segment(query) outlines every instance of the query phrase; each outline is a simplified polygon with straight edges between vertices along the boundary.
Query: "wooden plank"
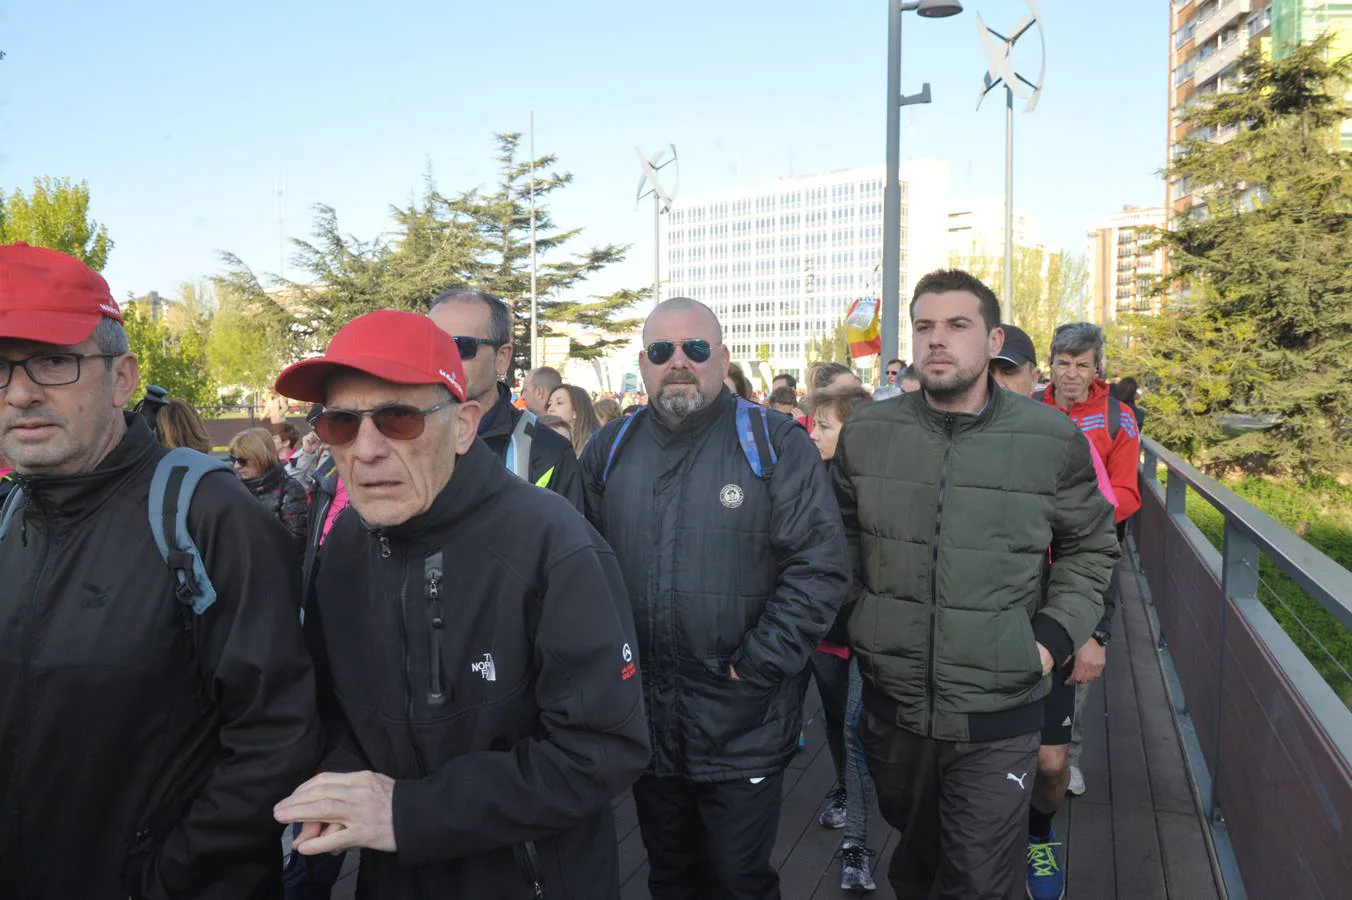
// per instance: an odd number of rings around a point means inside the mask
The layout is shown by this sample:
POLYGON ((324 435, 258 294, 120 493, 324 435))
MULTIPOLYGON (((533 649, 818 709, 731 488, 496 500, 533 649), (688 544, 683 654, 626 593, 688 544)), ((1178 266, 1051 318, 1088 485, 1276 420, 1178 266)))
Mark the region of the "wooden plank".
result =
POLYGON ((1181 814, 1165 811, 1157 811, 1156 815, 1164 857, 1164 871, 1169 897, 1173 900, 1220 900, 1221 894, 1216 882, 1199 820, 1195 813, 1181 814))
POLYGON ((1088 799, 1087 795, 1081 798, 1071 798, 1066 806, 1068 846, 1063 842, 1063 866, 1067 876, 1067 896, 1079 898, 1111 898, 1117 896, 1117 883, 1112 810, 1110 804, 1088 799))
MULTIPOLYGON (((1163 876, 1163 859, 1156 825, 1147 764, 1135 691, 1135 675, 1130 652, 1119 653, 1105 674, 1105 700, 1108 712, 1108 753, 1110 768, 1114 855, 1118 895, 1135 899, 1167 897, 1163 876)), ((1130 642, 1150 639, 1130 614, 1124 614, 1118 628, 1122 638, 1130 642)), ((1123 597, 1123 607, 1130 599, 1123 597)))
POLYGON ((1134 578, 1124 579, 1124 600, 1130 595, 1130 601, 1122 605, 1123 625, 1132 635, 1126 647, 1134 677, 1143 744, 1148 762, 1152 799, 1155 809, 1183 815, 1196 815, 1196 801, 1186 770, 1182 746, 1179 740, 1171 703, 1160 667, 1158 654, 1152 642, 1143 604, 1134 578))
MULTIPOLYGON (((1090 686, 1083 713, 1081 769, 1087 785, 1086 793, 1080 797, 1067 796, 1057 815, 1057 831, 1062 843, 1062 865, 1067 877, 1067 896, 1085 898, 1112 898, 1116 890, 1108 745, 1109 722, 1105 702, 1104 678, 1090 686)), ((1110 651, 1105 678, 1117 676, 1118 662, 1110 651)))

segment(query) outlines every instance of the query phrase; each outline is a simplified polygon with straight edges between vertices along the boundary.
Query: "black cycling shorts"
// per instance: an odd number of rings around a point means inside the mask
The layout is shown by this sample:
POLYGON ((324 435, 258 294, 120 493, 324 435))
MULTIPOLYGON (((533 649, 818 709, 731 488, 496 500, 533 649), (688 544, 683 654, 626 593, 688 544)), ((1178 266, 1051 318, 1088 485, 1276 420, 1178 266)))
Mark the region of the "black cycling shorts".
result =
POLYGON ((1076 687, 1065 683, 1074 670, 1074 656, 1058 670, 1052 673, 1052 688, 1044 700, 1044 721, 1041 739, 1042 746, 1068 745, 1071 741, 1076 687))

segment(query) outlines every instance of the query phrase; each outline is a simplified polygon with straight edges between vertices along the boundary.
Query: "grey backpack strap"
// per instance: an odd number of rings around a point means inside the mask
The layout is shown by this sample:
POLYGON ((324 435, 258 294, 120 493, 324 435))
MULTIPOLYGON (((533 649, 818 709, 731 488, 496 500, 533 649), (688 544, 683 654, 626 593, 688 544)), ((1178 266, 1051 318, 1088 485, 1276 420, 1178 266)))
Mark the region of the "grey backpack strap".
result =
POLYGON ((213 471, 231 471, 223 462, 188 448, 177 448, 164 456, 158 463, 152 480, 148 506, 149 523, 157 547, 175 579, 176 598, 200 616, 215 603, 216 595, 200 553, 188 530, 187 518, 193 495, 201 479, 213 471))
POLYGON ((530 481, 530 458, 537 417, 528 410, 523 410, 509 440, 505 462, 508 469, 526 481, 530 481))
POLYGON ((3 541, 8 532, 13 520, 20 512, 26 502, 26 498, 22 489, 17 485, 12 488, 0 510, 0 541, 3 541))

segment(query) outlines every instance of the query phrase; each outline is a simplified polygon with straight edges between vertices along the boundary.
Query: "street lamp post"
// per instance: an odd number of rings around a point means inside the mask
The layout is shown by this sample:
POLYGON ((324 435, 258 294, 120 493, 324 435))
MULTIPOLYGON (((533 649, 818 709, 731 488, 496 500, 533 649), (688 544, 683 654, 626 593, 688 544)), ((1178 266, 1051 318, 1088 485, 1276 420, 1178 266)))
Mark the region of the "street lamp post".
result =
POLYGON ((962 4, 956 0, 910 0, 906 2, 888 0, 888 35, 886 173, 884 201, 881 331, 881 353, 884 361, 899 356, 900 262, 900 228, 901 210, 899 176, 900 154, 900 113, 903 106, 931 102, 930 83, 924 83, 918 95, 902 96, 900 83, 902 12, 913 11, 926 18, 943 18, 962 12, 962 4))

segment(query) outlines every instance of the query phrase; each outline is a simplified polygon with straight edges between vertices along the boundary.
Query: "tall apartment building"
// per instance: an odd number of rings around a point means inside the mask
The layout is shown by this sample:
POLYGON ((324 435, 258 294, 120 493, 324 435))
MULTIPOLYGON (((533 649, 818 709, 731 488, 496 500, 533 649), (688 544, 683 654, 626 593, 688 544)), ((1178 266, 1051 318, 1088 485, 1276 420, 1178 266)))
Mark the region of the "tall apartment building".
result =
MULTIPOLYGON (((720 318, 733 360, 754 361, 767 351, 772 370, 802 373, 809 341, 832 330, 858 296, 880 294, 885 167, 874 166, 782 179, 771 183, 677 199, 664 222, 662 244, 666 247, 663 296, 689 296, 708 304, 720 318)), ((902 358, 910 358, 906 299, 920 275, 947 263, 948 166, 944 160, 918 160, 902 166, 901 280, 902 298, 900 338, 902 358)))
MULTIPOLYGON (((1172 0, 1170 7, 1171 24, 1168 139, 1170 164, 1180 154, 1182 140, 1190 132, 1180 120, 1181 114, 1192 104, 1203 98, 1235 89, 1238 80, 1236 65, 1252 42, 1263 40, 1271 35, 1275 10, 1285 2, 1301 2, 1293 0, 1172 0)), ((1166 216, 1170 219, 1188 213, 1199 200, 1187 178, 1166 180, 1166 216)), ((1220 142, 1233 136, 1233 132, 1199 135, 1220 142)))
POLYGON ((1106 325, 1126 313, 1159 313, 1159 301, 1149 295, 1148 283, 1163 273, 1163 249, 1149 249, 1158 238, 1153 232, 1165 226, 1165 207, 1139 208, 1128 206, 1093 227, 1088 234, 1087 258, 1090 284, 1088 320, 1106 325))

